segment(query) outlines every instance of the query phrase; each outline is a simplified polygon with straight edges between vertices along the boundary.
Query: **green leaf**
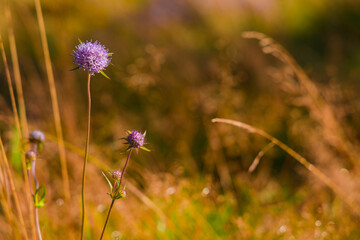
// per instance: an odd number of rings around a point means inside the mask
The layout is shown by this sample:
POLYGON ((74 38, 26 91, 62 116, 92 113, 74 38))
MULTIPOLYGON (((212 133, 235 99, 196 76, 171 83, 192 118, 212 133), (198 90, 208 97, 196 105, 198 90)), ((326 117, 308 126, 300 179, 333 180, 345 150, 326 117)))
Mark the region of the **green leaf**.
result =
POLYGON ((36 190, 33 197, 34 199, 34 204, 36 208, 40 208, 44 206, 45 205, 45 201, 46 189, 44 185, 42 185, 37 189, 36 190))
POLYGON ((109 54, 109 56, 115 53, 107 53, 108 56, 109 54))
POLYGON ((115 197, 114 197, 117 201, 117 199, 126 198, 120 194, 119 194, 115 197))
POLYGON ((46 194, 46 189, 44 185, 42 185, 35 191, 37 192, 34 192, 39 194, 41 192, 40 200, 44 199, 46 194))
POLYGON ((106 175, 105 175, 103 171, 102 173, 107 181, 110 187, 112 193, 113 187, 110 181, 106 175))
POLYGON ((76 67, 70 70, 68 71, 74 71, 80 68, 78 67, 76 67))
POLYGON ((30 161, 26 161, 26 169, 29 170, 31 169, 31 166, 32 162, 30 161))
POLYGON ((147 148, 142 146, 142 147, 139 148, 148 152, 150 152, 152 151, 147 148))
POLYGON ((79 37, 78 39, 78 40, 81 45, 82 42, 79 37))
POLYGON ((112 198, 115 199, 115 200, 125 198, 125 197, 122 193, 118 193, 115 197, 112 198))
POLYGON ((105 77, 110 80, 110 79, 102 70, 98 71, 105 77))
POLYGON ((126 152, 130 151, 130 150, 132 147, 133 146, 129 146, 126 150, 126 152))

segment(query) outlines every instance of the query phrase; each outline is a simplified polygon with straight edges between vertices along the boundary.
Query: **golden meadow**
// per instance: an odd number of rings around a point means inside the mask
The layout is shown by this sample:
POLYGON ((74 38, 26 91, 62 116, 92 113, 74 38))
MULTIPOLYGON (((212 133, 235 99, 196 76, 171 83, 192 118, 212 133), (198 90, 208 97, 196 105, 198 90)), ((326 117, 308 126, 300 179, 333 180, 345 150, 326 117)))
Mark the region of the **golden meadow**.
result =
POLYGON ((127 130, 146 131, 146 147, 152 151, 133 151, 124 178, 126 197, 115 203, 102 239, 360 239, 359 221, 360 211, 359 181, 360 171, 359 131, 360 115, 360 21, 359 2, 350 0, 318 1, 243 0, 211 1, 194 0, 78 1, 0 0, 1 59, 0 64, 0 239, 39 239, 34 218, 34 201, 28 183, 25 154, 32 146, 27 136, 34 130, 41 130, 46 137, 36 161, 36 177, 46 189, 43 207, 37 208, 42 239, 79 239, 82 225, 82 178, 88 114, 86 70, 69 71, 75 67, 73 51, 80 41, 97 40, 113 53, 111 63, 104 71, 111 81, 97 73, 91 77, 92 104, 88 163, 86 168, 84 239, 100 239, 111 201, 108 184, 102 173, 123 168, 128 154, 123 138, 127 136, 127 130))

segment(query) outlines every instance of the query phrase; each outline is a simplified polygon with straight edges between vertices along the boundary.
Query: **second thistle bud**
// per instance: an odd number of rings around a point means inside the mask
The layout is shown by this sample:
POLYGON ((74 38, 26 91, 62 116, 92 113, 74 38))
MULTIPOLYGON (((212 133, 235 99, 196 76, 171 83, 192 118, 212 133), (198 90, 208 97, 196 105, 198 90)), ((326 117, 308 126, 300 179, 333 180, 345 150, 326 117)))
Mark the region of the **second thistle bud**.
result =
POLYGON ((121 179, 121 175, 122 175, 120 170, 114 170, 112 173, 112 178, 115 180, 119 181, 121 179))
POLYGON ((29 142, 32 143, 37 146, 36 152, 37 151, 41 152, 43 147, 43 144, 45 140, 45 136, 43 132, 38 130, 33 130, 29 135, 29 142))
POLYGON ((29 135, 29 141, 35 143, 43 143, 45 140, 45 136, 43 132, 38 130, 36 130, 32 131, 29 135))

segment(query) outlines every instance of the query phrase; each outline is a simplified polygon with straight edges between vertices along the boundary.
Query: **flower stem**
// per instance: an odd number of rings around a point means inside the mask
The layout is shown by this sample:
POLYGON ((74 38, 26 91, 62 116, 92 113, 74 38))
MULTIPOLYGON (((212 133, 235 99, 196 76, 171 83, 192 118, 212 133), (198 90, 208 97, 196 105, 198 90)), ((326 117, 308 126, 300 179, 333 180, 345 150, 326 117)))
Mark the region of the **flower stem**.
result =
POLYGON ((39 240, 42 240, 42 237, 40 228, 39 219, 38 208, 35 208, 35 220, 37 233, 39 240))
POLYGON ((121 173, 121 178, 120 176, 119 184, 117 189, 113 195, 113 198, 108 212, 107 216, 102 232, 100 239, 101 240, 102 240, 107 224, 112 208, 116 199, 115 197, 116 197, 121 187, 122 180, 127 166, 133 149, 132 147, 129 151, 126 162, 125 163, 124 167, 121 173))
POLYGON ((83 168, 82 181, 82 219, 81 232, 81 236, 80 240, 82 240, 84 235, 84 231, 85 211, 85 181, 86 171, 86 167, 88 156, 88 152, 90 136, 90 124, 91 106, 91 102, 90 83, 90 79, 91 75, 89 73, 88 76, 87 85, 88 105, 88 115, 87 134, 85 149, 85 152, 83 168))
POLYGON ((111 211, 115 201, 115 198, 113 198, 109 209, 105 223, 101 234, 100 240, 102 240, 106 227, 111 211))
MULTIPOLYGON (((36 229, 38 237, 39 240, 42 240, 42 236, 41 233, 39 220, 38 207, 34 206, 35 218, 36 229)), ((34 160, 33 162, 32 160, 31 172, 33 179, 35 183, 35 192, 39 187, 39 182, 36 176, 36 172, 35 170, 36 164, 36 160, 34 160)))
POLYGON ((129 161, 133 148, 132 147, 129 151, 128 156, 123 169, 121 175, 119 183, 119 187, 115 193, 115 197, 119 191, 119 189, 120 189, 124 174, 125 174, 125 171, 129 161))

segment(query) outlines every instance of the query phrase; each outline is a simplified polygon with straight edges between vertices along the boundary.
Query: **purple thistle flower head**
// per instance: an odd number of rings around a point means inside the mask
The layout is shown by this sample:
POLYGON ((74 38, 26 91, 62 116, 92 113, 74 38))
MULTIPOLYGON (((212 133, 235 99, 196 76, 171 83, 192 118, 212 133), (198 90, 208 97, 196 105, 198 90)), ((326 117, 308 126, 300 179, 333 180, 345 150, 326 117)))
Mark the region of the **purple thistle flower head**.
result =
POLYGON ((112 53, 109 53, 107 49, 102 45, 96 41, 95 42, 87 41, 86 43, 82 42, 79 44, 73 52, 74 59, 74 63, 80 68, 84 70, 84 71, 88 71, 90 75, 94 75, 96 73, 102 72, 109 64, 111 60, 112 53))
POLYGON ((43 132, 39 130, 36 130, 32 131, 29 135, 29 140, 30 142, 39 143, 43 143, 45 140, 45 136, 43 132))
POLYGON ((128 131, 128 135, 125 139, 130 146, 128 147, 138 148, 143 147, 143 146, 145 143, 145 137, 146 133, 145 131, 143 135, 141 132, 137 131, 128 131))

